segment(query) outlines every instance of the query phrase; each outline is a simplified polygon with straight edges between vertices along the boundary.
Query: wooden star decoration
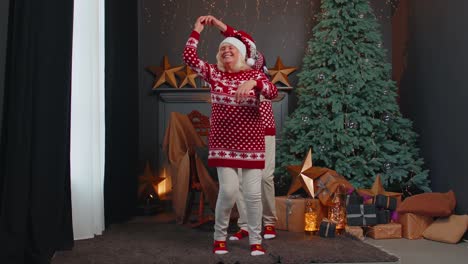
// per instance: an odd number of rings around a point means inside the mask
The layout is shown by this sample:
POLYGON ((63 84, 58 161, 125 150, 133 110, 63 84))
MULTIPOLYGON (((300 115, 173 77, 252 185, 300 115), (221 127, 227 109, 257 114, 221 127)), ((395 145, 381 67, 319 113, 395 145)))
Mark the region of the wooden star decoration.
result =
POLYGON ((161 177, 155 175, 149 163, 147 161, 144 171, 143 175, 139 176, 138 197, 140 198, 144 195, 148 195, 148 192, 158 194, 158 184, 165 180, 165 178, 161 177))
POLYGON ((146 69, 150 72, 155 76, 155 81, 152 88, 155 89, 162 85, 162 84, 167 83, 173 87, 176 88, 178 87, 175 75, 176 72, 181 70, 184 66, 181 66, 171 67, 167 56, 163 56, 163 61, 161 66, 148 66, 146 69))
POLYGON ((289 87, 291 87, 287 76, 296 70, 297 70, 297 67, 288 67, 284 66, 280 57, 278 57, 276 61, 275 66, 272 68, 268 69, 269 74, 272 76, 271 83, 275 84, 276 83, 280 82, 289 87))
POLYGON ((312 151, 313 150, 309 149, 308 153, 303 162, 300 166, 296 165, 292 165, 287 167, 288 170, 291 175, 293 181, 289 189, 287 194, 289 195, 293 193, 302 188, 307 192, 307 194, 314 198, 315 198, 314 181, 317 178, 323 175, 329 171, 329 168, 318 167, 314 167, 312 161, 312 151))
POLYGON ((380 194, 392 197, 398 197, 402 195, 402 193, 392 192, 385 191, 385 190, 382 183, 380 175, 377 175, 371 188, 372 189, 358 189, 357 192, 362 196, 374 197, 375 196, 379 194, 380 194))
POLYGON ((185 66, 185 69, 180 71, 176 72, 176 74, 181 80, 181 82, 178 88, 181 88, 188 84, 189 85, 194 88, 197 86, 195 80, 198 76, 198 74, 192 70, 189 66, 185 66))

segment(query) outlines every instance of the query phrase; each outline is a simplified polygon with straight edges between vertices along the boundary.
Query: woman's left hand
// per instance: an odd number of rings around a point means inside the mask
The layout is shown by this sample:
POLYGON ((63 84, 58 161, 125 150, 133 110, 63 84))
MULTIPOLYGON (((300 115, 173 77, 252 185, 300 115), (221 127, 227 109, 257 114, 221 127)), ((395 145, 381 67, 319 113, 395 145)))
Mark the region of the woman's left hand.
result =
POLYGON ((247 81, 246 81, 240 85, 238 87, 237 91, 235 95, 235 100, 239 102, 240 101, 245 98, 248 97, 250 91, 255 87, 257 82, 254 80, 249 80, 247 81))

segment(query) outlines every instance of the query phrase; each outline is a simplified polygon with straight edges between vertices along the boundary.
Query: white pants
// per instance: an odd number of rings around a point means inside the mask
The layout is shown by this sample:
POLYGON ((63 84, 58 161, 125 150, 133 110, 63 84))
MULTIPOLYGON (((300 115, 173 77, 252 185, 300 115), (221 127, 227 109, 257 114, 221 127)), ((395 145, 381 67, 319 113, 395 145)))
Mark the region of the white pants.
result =
POLYGON ((242 187, 245 204, 244 208, 247 225, 247 229, 249 233, 249 244, 261 244, 262 239, 261 234, 262 206, 261 189, 262 169, 243 169, 243 173, 239 174, 237 168, 217 167, 219 183, 219 192, 216 205, 215 212, 214 239, 220 241, 226 241, 227 233, 231 211, 236 201, 240 195, 240 184, 242 181, 242 187))
MULTIPOLYGON (((263 218, 263 226, 270 225, 274 226, 277 219, 276 215, 275 198, 274 178, 275 162, 275 136, 265 136, 265 143, 266 147, 265 152, 265 167, 262 171, 262 180, 261 184, 262 196, 263 218)), ((243 190, 243 184, 240 184, 240 194, 236 202, 239 213, 238 225, 241 229, 248 230, 247 226, 246 207, 244 199, 243 190)), ((243 169, 239 169, 241 174, 243 169)))

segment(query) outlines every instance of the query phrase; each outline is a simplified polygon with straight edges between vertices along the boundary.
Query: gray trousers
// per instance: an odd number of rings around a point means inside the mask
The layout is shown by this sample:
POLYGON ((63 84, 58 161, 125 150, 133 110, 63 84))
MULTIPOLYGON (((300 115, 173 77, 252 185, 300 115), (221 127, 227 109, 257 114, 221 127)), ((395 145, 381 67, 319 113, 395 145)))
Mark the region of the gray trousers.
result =
POLYGON ((262 240, 261 233, 262 211, 262 197, 261 193, 262 169, 243 169, 242 173, 238 173, 238 168, 218 167, 219 192, 215 210, 215 214, 214 239, 220 241, 226 241, 227 233, 231 211, 240 194, 239 190, 242 189, 244 201, 244 216, 249 234, 249 244, 261 244, 262 240))
MULTIPOLYGON (((276 145, 275 136, 265 136, 265 143, 266 147, 265 156, 265 167, 262 171, 262 183, 261 183, 263 215, 262 220, 264 226, 269 225, 274 226, 277 220, 276 213, 275 200, 274 177, 273 173, 275 169, 275 149, 276 145)), ((246 213, 246 206, 243 193, 242 184, 240 184, 240 194, 236 202, 239 213, 238 225, 241 229, 248 230, 247 226, 246 213)))

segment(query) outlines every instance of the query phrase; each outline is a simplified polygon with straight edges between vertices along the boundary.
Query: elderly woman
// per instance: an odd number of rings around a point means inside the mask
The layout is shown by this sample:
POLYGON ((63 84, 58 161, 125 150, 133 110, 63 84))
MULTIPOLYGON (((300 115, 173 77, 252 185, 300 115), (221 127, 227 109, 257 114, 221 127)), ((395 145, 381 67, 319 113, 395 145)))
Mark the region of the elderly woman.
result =
MULTIPOLYGON (((264 125, 265 137, 265 167, 262 172, 262 201, 263 213, 262 219, 264 229, 263 234, 263 239, 271 239, 276 237, 275 225, 277 220, 276 213, 275 199, 274 178, 275 162, 276 130, 273 110, 271 100, 268 100, 261 96, 260 111, 264 125)), ((236 37, 243 40, 250 52, 250 56, 247 60, 254 69, 261 70, 268 74, 265 60, 263 56, 258 50, 251 36, 245 32, 234 28, 226 24, 211 15, 206 18, 212 25, 216 26, 225 37, 236 37)), ((239 213, 239 217, 238 221, 239 231, 228 238, 231 240, 239 240, 249 236, 245 210, 245 204, 242 193, 242 184, 240 184, 240 194, 236 202, 237 208, 239 213)))
POLYGON ((239 194, 239 182, 241 182, 246 205, 247 221, 251 251, 251 256, 262 255, 266 253, 262 246, 261 227, 262 210, 261 193, 262 170, 265 165, 265 151, 264 128, 260 112, 260 95, 270 100, 277 96, 277 89, 262 71, 252 69, 246 62, 246 55, 253 55, 246 49, 245 39, 233 37, 227 37, 221 42, 216 56, 218 64, 210 64, 198 58, 197 47, 201 33, 206 25, 212 24, 212 16, 201 16, 196 20, 194 28, 186 44, 183 55, 184 61, 206 81, 210 84, 212 105, 211 116, 211 125, 209 137, 209 146, 208 165, 217 167, 219 183, 219 192, 215 212, 214 240, 213 253, 222 254, 228 253, 226 245, 227 230, 231 211, 239 194), (238 174, 238 167, 243 169, 242 174, 238 174))

